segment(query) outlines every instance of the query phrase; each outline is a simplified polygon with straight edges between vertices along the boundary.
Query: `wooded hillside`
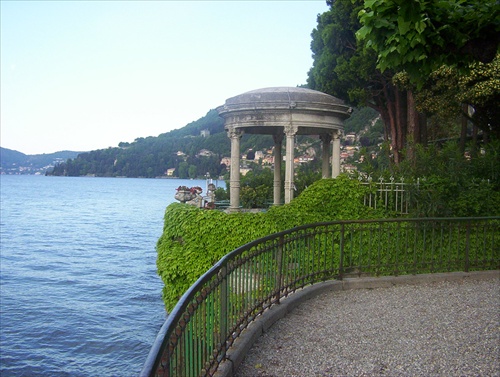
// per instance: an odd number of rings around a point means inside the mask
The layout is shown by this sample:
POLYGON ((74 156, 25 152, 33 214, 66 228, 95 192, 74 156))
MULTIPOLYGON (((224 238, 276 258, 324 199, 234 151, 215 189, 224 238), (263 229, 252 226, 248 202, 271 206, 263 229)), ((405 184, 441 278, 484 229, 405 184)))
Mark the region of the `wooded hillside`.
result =
MULTIPOLYGON (((202 177, 208 172, 211 177, 217 177, 226 173, 226 165, 221 165, 221 158, 230 156, 230 141, 224 129, 223 119, 219 117, 216 110, 212 109, 203 117, 179 129, 164 133, 156 137, 139 138, 131 143, 119 143, 118 147, 91 151, 78 155, 78 157, 57 165, 47 174, 62 176, 84 176, 88 175, 112 177, 145 177, 150 178, 167 176, 167 169, 175 169, 174 177, 191 178, 202 177), (202 136, 203 130, 208 130, 209 135, 202 136)), ((370 125, 372 120, 378 115, 375 111, 369 108, 355 111, 345 124, 345 132, 358 131, 370 125)), ((273 147, 272 137, 268 135, 243 135, 241 142, 241 154, 246 153, 250 150, 267 150, 273 147)))

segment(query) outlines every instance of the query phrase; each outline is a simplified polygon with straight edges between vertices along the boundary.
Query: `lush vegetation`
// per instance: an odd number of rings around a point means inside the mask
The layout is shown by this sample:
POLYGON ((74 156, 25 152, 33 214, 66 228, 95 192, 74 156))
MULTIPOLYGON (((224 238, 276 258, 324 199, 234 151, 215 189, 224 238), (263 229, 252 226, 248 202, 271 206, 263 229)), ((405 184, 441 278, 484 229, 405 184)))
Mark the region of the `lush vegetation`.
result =
POLYGON ((363 42, 356 40, 356 33, 361 27, 358 14, 362 7, 362 1, 338 0, 332 2, 330 10, 318 16, 318 26, 312 33, 312 39, 311 48, 314 60, 313 66, 309 72, 308 83, 310 88, 322 91, 333 95, 357 106, 361 105, 371 107, 380 113, 385 126, 384 133, 391 143, 394 161, 398 163, 402 158, 399 152, 404 148, 406 141, 406 120, 407 108, 406 93, 398 88, 392 80, 394 74, 389 71, 382 72, 376 67, 377 61, 375 51, 368 49, 363 42))
POLYGON ((416 157, 412 160, 406 160, 398 165, 391 163, 390 155, 391 151, 386 146, 379 150, 374 159, 374 148, 363 148, 354 156, 361 162, 357 165, 358 171, 352 175, 356 177, 369 177, 375 183, 381 178, 387 182, 392 178, 396 180, 414 184, 410 189, 412 198, 411 217, 436 216, 468 217, 473 216, 494 216, 500 214, 500 141, 492 141, 479 147, 476 143, 469 143, 464 154, 458 141, 447 141, 442 144, 438 143, 427 146, 417 146, 412 152, 416 157))
POLYGON ((242 245, 251 241, 279 231, 291 228, 302 224, 343 219, 360 219, 385 217, 385 213, 380 210, 374 210, 363 205, 362 199, 368 188, 345 176, 334 179, 326 179, 317 181, 289 204, 277 207, 271 207, 267 212, 227 214, 223 212, 199 209, 189 205, 174 203, 166 208, 164 231, 157 244, 158 258, 158 272, 165 285, 163 295, 167 309, 171 309, 178 299, 190 285, 224 255, 242 245))
MULTIPOLYGON (((361 144, 366 147, 376 145, 382 135, 391 151, 389 159, 397 164, 416 156, 410 148, 440 139, 459 138, 462 152, 468 139, 488 141, 500 137, 500 62, 498 51, 500 30, 499 17, 500 7, 497 0, 409 1, 383 0, 332 0, 328 11, 318 16, 317 28, 313 30, 311 47, 314 62, 308 76, 308 87, 334 95, 359 108, 360 112, 345 122, 345 133, 366 130, 368 119, 380 114, 381 121, 376 124, 371 133, 364 135, 361 144), (357 121, 364 116, 365 123, 357 121)), ((56 166, 50 174, 76 176, 91 175, 102 176, 157 177, 165 176, 167 169, 175 169, 174 176, 182 178, 222 175, 227 167, 220 164, 222 157, 229 156, 230 144, 223 128, 223 122, 215 110, 210 110, 206 116, 180 129, 162 134, 157 137, 138 138, 132 143, 120 143, 118 147, 84 153, 56 166), (200 132, 206 129, 211 133, 208 137, 201 136, 200 132), (204 149, 210 151, 209 155, 198 153, 204 149)), ((244 135, 241 141, 242 153, 273 148, 272 137, 262 135, 244 135)))
MULTIPOLYGON (((171 308, 183 292, 200 276, 225 254, 248 242, 279 231, 314 222, 392 217, 402 215, 385 210, 375 211, 362 204, 365 194, 376 189, 376 185, 363 186, 357 178, 343 175, 335 179, 319 179, 320 165, 312 163, 300 167, 295 183, 300 187, 300 195, 287 205, 269 208, 268 212, 227 214, 223 212, 203 210, 186 205, 172 204, 166 209, 164 232, 158 242, 158 271, 165 284, 163 295, 167 309, 171 308)), ((496 142, 492 142, 477 150, 470 148, 470 153, 463 155, 457 143, 449 142, 444 145, 434 145, 428 148, 416 148, 416 162, 406 161, 398 165, 391 164, 382 153, 377 159, 366 158, 360 166, 362 175, 370 175, 376 183, 379 177, 387 179, 391 176, 413 184, 407 187, 411 195, 411 205, 408 217, 444 217, 498 216, 500 212, 500 149, 496 142)), ((248 207, 265 207, 272 198, 273 172, 265 168, 242 177, 241 202, 248 207)), ((228 195, 222 190, 221 194, 228 195)))
POLYGON ((412 215, 416 217, 425 216, 448 216, 459 217, 482 216, 496 216, 500 214, 500 143, 492 142, 484 146, 480 151, 471 147, 467 154, 463 154, 457 142, 449 142, 442 146, 434 145, 426 148, 422 147, 417 148, 415 162, 411 163, 407 161, 396 170, 399 175, 409 177, 415 180, 418 176, 422 181, 422 188, 414 191, 413 196, 415 201, 412 215))

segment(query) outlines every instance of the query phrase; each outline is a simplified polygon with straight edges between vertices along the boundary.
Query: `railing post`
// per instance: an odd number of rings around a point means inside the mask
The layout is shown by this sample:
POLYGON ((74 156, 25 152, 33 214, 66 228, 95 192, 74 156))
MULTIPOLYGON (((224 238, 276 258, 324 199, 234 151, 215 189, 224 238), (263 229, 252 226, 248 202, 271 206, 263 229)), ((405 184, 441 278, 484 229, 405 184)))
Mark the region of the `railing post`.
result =
POLYGON ((343 269, 344 249, 344 240, 345 224, 343 223, 341 224, 340 233, 340 242, 339 249, 340 247, 339 266, 339 280, 343 280, 343 269))
POLYGON ((282 270, 283 256, 283 252, 284 236, 280 236, 279 239, 276 256, 277 269, 277 273, 275 285, 275 290, 277 293, 277 298, 276 303, 279 304, 281 295, 280 296, 282 278, 283 278, 282 270))
POLYGON ((464 271, 467 272, 469 271, 470 265, 469 257, 470 243, 470 237, 471 225, 471 221, 469 220, 467 221, 466 230, 466 236, 465 255, 465 267, 464 271))
POLYGON ((228 331, 228 288, 227 269, 227 265, 224 264, 221 268, 220 272, 222 280, 221 282, 220 297, 220 327, 221 345, 222 355, 226 355, 226 350, 227 344, 226 340, 228 331))

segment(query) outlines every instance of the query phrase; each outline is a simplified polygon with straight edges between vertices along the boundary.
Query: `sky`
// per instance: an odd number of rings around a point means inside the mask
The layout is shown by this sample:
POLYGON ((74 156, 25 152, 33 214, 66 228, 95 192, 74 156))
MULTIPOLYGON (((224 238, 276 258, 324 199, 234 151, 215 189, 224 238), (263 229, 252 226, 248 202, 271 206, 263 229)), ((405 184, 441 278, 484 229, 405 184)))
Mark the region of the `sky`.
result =
POLYGON ((85 151, 118 146, 119 142, 131 142, 140 137, 155 136, 179 128, 204 116, 209 110, 224 104, 226 99, 254 89, 278 86, 295 86, 307 83, 307 73, 313 62, 310 47, 312 30, 317 26, 317 15, 329 10, 325 0, 179 1, 69 1, 40 1, 0 0, 1 107, 0 146, 27 154, 51 153, 64 150, 85 151))

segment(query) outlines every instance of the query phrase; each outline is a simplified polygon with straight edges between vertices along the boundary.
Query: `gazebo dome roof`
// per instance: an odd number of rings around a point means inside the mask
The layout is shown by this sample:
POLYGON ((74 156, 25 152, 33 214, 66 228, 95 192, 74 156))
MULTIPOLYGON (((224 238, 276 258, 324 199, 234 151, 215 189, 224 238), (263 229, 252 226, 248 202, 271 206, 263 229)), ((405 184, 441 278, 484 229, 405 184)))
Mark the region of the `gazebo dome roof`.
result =
POLYGON ((315 105, 344 105, 343 101, 330 95, 317 91, 309 89, 296 87, 268 87, 249 91, 226 100, 225 106, 230 107, 245 107, 245 105, 261 107, 278 107, 292 108, 306 104, 310 106, 315 105))
POLYGON ((314 90, 295 87, 269 87, 246 92, 226 100, 224 105, 217 108, 219 115, 225 119, 226 130, 230 127, 243 130, 247 133, 260 134, 276 134, 283 133, 283 127, 287 125, 298 127, 297 134, 319 135, 337 130, 343 130, 343 120, 349 117, 351 110, 343 101, 333 96, 314 90))

